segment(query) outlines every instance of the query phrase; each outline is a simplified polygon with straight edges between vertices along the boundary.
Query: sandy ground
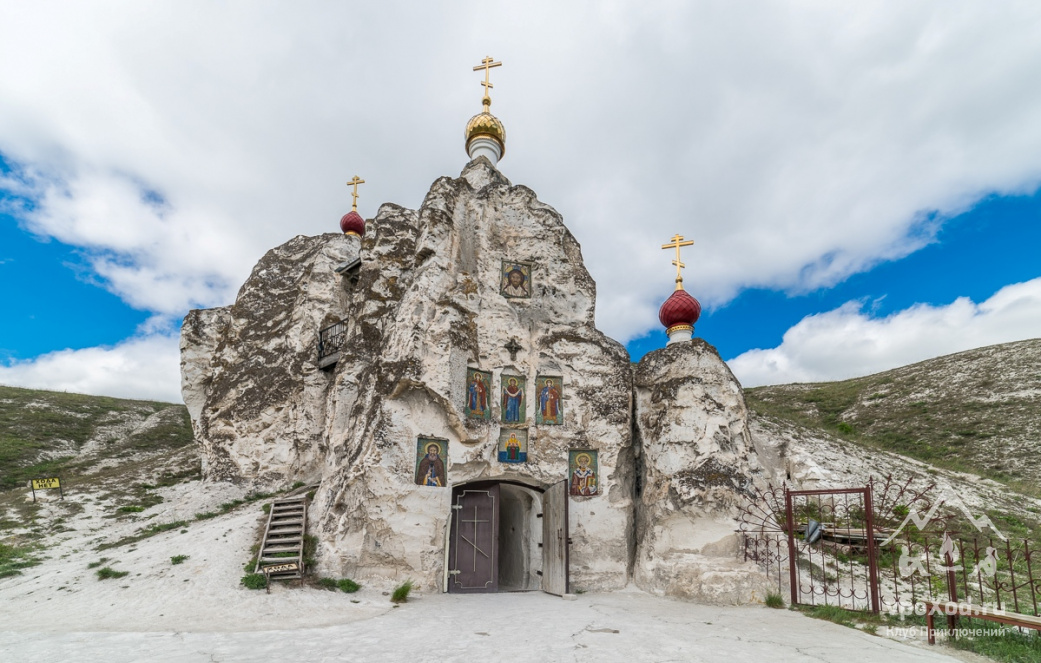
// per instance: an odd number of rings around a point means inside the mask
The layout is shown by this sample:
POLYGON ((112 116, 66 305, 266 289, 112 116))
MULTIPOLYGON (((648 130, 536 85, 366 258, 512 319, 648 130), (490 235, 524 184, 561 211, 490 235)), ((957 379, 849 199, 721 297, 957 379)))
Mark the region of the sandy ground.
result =
MULTIPOLYGON (((0 633, 0 649, 4 660, 52 660, 126 662, 139 661, 204 662, 261 661, 620 661, 674 661, 869 662, 902 663, 956 660, 929 646, 905 644, 829 623, 813 620, 791 611, 754 607, 719 608, 659 599, 635 591, 581 596, 574 602, 538 593, 458 596, 441 594, 419 597, 402 606, 363 620, 319 628, 228 632, 184 631, 92 632, 73 629, 69 632, 14 631, 0 633)), ((260 615, 303 607, 307 604, 288 595, 301 592, 277 592, 266 598, 262 593, 251 594, 246 601, 234 600, 235 612, 260 615)), ((288 621, 331 620, 331 615, 299 613, 288 621)), ((52 615, 60 620, 66 611, 56 605, 52 615)))
POLYGON ((586 594, 569 601, 538 592, 488 595, 421 594, 395 609, 386 594, 391 587, 368 584, 355 594, 275 585, 270 594, 241 587, 239 582, 256 536, 261 503, 252 503, 210 520, 194 520, 194 515, 240 496, 232 486, 191 482, 163 489, 164 503, 132 517, 114 518, 98 496, 70 495, 85 506, 81 512, 66 516, 46 539, 48 560, 18 576, 0 580, 0 661, 49 660, 123 662, 151 661, 202 662, 307 660, 312 661, 723 661, 790 661, 879 662, 983 660, 926 645, 916 638, 903 642, 812 619, 794 612, 755 606, 719 608, 657 598, 634 590, 609 594, 586 594), (124 546, 97 552, 97 545, 133 534, 148 523, 188 520, 188 525, 124 546), (98 580, 89 564, 107 556, 105 566, 130 573, 125 578, 98 580), (173 555, 189 555, 183 564, 170 564, 173 555))

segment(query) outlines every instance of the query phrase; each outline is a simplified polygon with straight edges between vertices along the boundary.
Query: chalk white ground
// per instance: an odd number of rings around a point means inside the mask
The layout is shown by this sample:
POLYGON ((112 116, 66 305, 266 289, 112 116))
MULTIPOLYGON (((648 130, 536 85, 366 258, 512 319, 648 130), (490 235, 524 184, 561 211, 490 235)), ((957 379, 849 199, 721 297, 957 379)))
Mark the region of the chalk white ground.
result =
POLYGON ((43 537, 48 558, 22 575, 0 580, 0 661, 53 660, 112 663, 146 661, 202 662, 261 661, 624 661, 763 661, 906 662, 980 659, 925 645, 918 637, 903 643, 782 610, 754 606, 719 608, 657 598, 637 591, 580 595, 574 602, 539 593, 464 596, 423 593, 396 609, 386 596, 394 583, 367 583, 357 594, 276 585, 270 594, 244 589, 239 583, 262 517, 261 501, 240 506, 219 517, 200 520, 193 517, 241 496, 242 488, 192 481, 160 489, 164 502, 132 516, 113 517, 114 505, 99 493, 70 494, 64 508, 58 501, 42 505, 39 517, 52 525, 43 537), (188 524, 140 541, 100 551, 96 547, 139 532, 143 525, 182 520, 188 524), (104 565, 129 573, 125 578, 100 580, 88 565, 108 557, 104 565), (171 556, 188 555, 182 564, 172 565, 171 556), (68 510, 69 501, 83 505, 82 510, 68 510))
MULTIPOLYGON (((234 623, 251 614, 266 622, 281 613, 291 629, 254 631, 128 631, 134 627, 155 626, 150 617, 126 624, 123 632, 32 630, 0 633, 0 648, 6 660, 52 660, 124 662, 141 661, 213 662, 306 660, 311 661, 674 661, 869 662, 902 663, 957 660, 924 645, 907 645, 787 611, 762 607, 718 608, 660 599, 636 592, 579 596, 574 602, 539 593, 460 596, 443 594, 418 597, 397 609, 388 609, 374 616, 371 605, 351 604, 344 596, 335 597, 342 605, 329 613, 300 611, 316 606, 299 595, 321 593, 318 589, 299 592, 254 593, 232 598, 228 616, 234 623), (328 622, 338 618, 348 623, 320 628, 301 628, 309 620, 328 622)), ((59 621, 66 613, 57 603, 52 614, 59 621)))

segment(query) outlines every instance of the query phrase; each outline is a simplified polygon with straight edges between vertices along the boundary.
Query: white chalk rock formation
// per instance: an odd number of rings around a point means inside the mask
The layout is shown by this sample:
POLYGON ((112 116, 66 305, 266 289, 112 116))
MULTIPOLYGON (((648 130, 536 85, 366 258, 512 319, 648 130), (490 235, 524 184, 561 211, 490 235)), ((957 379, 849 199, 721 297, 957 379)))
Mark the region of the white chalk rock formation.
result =
POLYGON ((276 484, 289 477, 309 481, 320 479, 326 451, 325 425, 326 395, 331 380, 317 368, 317 332, 345 306, 346 294, 333 267, 358 253, 358 239, 337 234, 315 237, 297 237, 267 253, 256 266, 231 306, 190 312, 183 321, 181 339, 182 394, 191 416, 196 440, 200 443, 205 477, 220 480, 250 480, 262 484, 276 484))
POLYGON ((414 580, 423 590, 443 589, 449 582, 453 490, 490 481, 500 490, 500 512, 518 546, 503 550, 499 568, 513 590, 538 588, 543 538, 544 489, 569 481, 572 451, 595 450, 595 482, 583 483, 588 494, 570 494, 569 536, 571 590, 608 590, 624 587, 631 579, 654 593, 720 603, 738 603, 762 599, 761 576, 737 561, 734 510, 760 469, 750 438, 741 388, 712 347, 697 339, 648 354, 634 371, 625 349, 594 326, 595 285, 583 264, 580 248, 558 214, 523 186, 513 186, 482 156, 456 177, 436 180, 418 211, 385 204, 368 224, 364 239, 334 235, 298 237, 269 252, 254 269, 233 306, 189 313, 181 330, 183 390, 209 479, 253 482, 259 488, 320 481, 310 512, 310 532, 319 536, 319 573, 358 579, 414 580), (446 448, 441 486, 416 485, 420 440, 446 448), (538 421, 538 392, 548 375, 561 380, 563 417, 558 425, 538 421), (525 417, 505 425, 501 386, 512 376, 527 387, 525 417), (468 379, 474 369, 487 372, 488 418, 467 417, 468 379), (499 455, 500 432, 527 433, 527 462, 501 462, 499 455), (319 331, 340 324, 335 364, 319 360, 319 331), (531 273, 513 285, 504 275, 519 264, 531 273), (358 258, 361 266, 336 271, 358 258))
POLYGON ((512 185, 483 158, 476 159, 459 177, 436 180, 418 212, 384 204, 364 240, 361 274, 341 313, 348 325, 345 348, 336 367, 325 434, 330 444, 324 479, 315 501, 325 569, 346 576, 411 577, 427 588, 441 587, 452 490, 414 485, 419 436, 448 440, 448 480, 455 485, 480 480, 515 480, 541 489, 567 479, 569 449, 596 449, 599 453, 599 496, 571 498, 571 573, 573 586, 592 590, 625 586, 632 544, 631 377, 627 351, 594 327, 595 285, 584 267, 579 246, 554 209, 538 201, 531 189, 512 185), (501 410, 499 386, 503 374, 527 378, 528 462, 498 463, 501 410), (540 374, 563 377, 564 425, 535 425, 535 381, 540 374), (492 373, 492 413, 489 421, 465 417, 467 368, 479 368, 492 373), (530 298, 507 298, 500 292, 504 262, 531 264, 530 298), (516 341, 515 356, 507 347, 516 341))
MULTIPOLYGON (((456 178, 437 179, 418 212, 384 204, 368 226, 360 251, 362 265, 352 280, 335 274, 334 265, 353 256, 349 240, 334 235, 295 239, 265 256, 242 289, 234 307, 189 314, 181 337, 184 391, 211 478, 246 479, 269 485, 321 478, 311 513, 311 527, 321 541, 319 563, 325 573, 354 577, 413 578, 423 589, 442 588, 452 489, 416 485, 417 439, 427 437, 447 441, 447 480, 452 486, 480 480, 513 480, 540 490, 568 479, 570 449, 598 451, 597 495, 570 498, 571 586, 595 591, 625 586, 634 542, 632 499, 634 471, 631 431, 631 372, 626 349, 594 328, 595 284, 583 265, 580 247, 555 210, 540 202, 529 188, 513 186, 483 158, 477 158, 456 178), (502 375, 527 379, 527 463, 498 462, 501 409, 499 386, 502 375), (537 425, 535 420, 537 376, 560 376, 563 384, 563 425, 537 425), (467 369, 481 369, 491 373, 489 420, 465 417, 467 369), (318 369, 316 345, 319 329, 341 319, 347 325, 339 358, 332 371, 318 369), (504 264, 529 264, 528 297, 507 298, 501 292, 504 264)), ((533 508, 526 528, 542 528, 533 508)))
POLYGON ((636 442, 640 472, 636 510, 638 544, 634 567, 634 581, 646 591, 712 603, 740 604, 762 600, 770 589, 766 578, 754 565, 738 562, 739 548, 737 513, 761 471, 749 431, 748 414, 740 385, 714 348, 699 338, 648 353, 635 368, 636 442))

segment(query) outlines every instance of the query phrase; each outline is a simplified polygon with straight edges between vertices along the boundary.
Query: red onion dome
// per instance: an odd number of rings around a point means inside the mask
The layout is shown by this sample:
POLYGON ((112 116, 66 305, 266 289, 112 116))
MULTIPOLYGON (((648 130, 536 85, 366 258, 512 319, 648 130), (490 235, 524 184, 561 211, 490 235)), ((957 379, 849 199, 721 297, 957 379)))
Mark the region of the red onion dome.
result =
POLYGON ((696 299, 684 290, 680 289, 675 291, 663 304, 659 311, 659 319, 662 325, 669 329, 680 326, 693 326, 700 317, 701 305, 696 299))
POLYGON ((355 211, 351 211, 342 217, 340 221, 340 229, 346 234, 352 234, 360 236, 364 236, 365 226, 365 220, 355 211))

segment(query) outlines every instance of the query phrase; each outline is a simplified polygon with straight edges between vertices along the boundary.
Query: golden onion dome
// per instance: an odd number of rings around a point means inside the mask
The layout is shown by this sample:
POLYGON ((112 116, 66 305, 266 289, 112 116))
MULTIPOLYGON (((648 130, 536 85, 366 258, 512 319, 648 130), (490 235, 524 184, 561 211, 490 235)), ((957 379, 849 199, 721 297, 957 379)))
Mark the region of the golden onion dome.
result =
POLYGON ((505 145, 506 133, 503 123, 488 111, 490 104, 486 104, 484 111, 474 116, 468 121, 465 131, 466 150, 468 154, 472 143, 476 138, 484 137, 492 139, 499 145, 502 155, 505 155, 505 145))

